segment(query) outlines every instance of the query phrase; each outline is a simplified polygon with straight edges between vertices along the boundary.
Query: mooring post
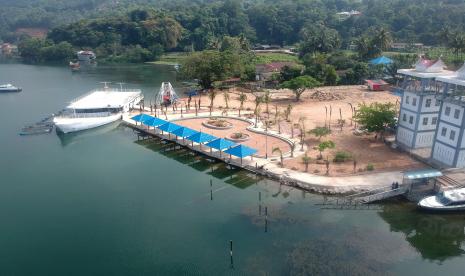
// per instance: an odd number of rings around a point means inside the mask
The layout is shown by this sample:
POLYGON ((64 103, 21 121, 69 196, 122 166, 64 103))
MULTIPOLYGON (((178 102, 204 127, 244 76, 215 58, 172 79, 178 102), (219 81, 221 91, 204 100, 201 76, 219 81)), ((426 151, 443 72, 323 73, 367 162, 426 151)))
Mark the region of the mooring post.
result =
POLYGON ((267 218, 267 207, 265 207, 265 234, 267 231, 267 223, 268 225, 267 218))
POLYGON ((230 240, 230 266, 232 270, 234 268, 233 257, 233 242, 234 241, 230 240))
POLYGON ((210 196, 211 200, 213 200, 212 187, 212 181, 210 178, 210 192, 211 198, 210 196))

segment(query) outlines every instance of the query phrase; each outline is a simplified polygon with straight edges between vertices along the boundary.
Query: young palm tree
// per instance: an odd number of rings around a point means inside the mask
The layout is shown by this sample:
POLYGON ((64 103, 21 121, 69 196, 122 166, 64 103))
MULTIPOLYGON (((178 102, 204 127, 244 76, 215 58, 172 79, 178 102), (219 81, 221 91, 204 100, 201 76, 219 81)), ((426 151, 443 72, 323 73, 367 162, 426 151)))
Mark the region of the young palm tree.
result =
POLYGON ((304 156, 302 158, 302 162, 304 163, 305 167, 305 172, 308 172, 308 168, 311 161, 311 157, 308 156, 307 151, 304 156))
POLYGON ((272 153, 276 153, 275 152, 279 153, 280 157, 280 163, 281 167, 284 167, 283 158, 283 154, 282 150, 278 147, 276 147, 272 149, 272 153))
POLYGON ((229 104, 230 96, 228 92, 229 91, 225 91, 223 94, 225 105, 225 112, 227 116, 227 113, 229 108, 229 104))
POLYGON ((285 110, 283 115, 284 115, 285 120, 288 121, 290 120, 290 117, 293 107, 290 103, 285 110))
POLYGON ((217 91, 214 89, 210 89, 208 93, 208 97, 210 100, 210 107, 209 105, 210 113, 210 117, 212 114, 214 100, 215 99, 217 95, 217 91))
POLYGON ((239 96, 240 105, 239 110, 239 118, 241 115, 241 110, 243 109, 244 103, 247 99, 247 95, 243 92, 241 92, 241 94, 239 96))
POLYGON ((268 90, 266 90, 263 96, 263 101, 266 105, 266 113, 269 114, 269 103, 271 102, 271 98, 270 93, 268 90))
POLYGON ((300 130, 301 147, 301 151, 303 151, 305 137, 306 133, 305 122, 306 118, 305 117, 301 117, 299 118, 300 130))
POLYGON ((263 102, 263 96, 261 96, 255 95, 255 101, 254 99, 255 107, 254 112, 256 116, 255 125, 256 127, 258 123, 258 120, 259 112, 258 112, 260 104, 263 102))

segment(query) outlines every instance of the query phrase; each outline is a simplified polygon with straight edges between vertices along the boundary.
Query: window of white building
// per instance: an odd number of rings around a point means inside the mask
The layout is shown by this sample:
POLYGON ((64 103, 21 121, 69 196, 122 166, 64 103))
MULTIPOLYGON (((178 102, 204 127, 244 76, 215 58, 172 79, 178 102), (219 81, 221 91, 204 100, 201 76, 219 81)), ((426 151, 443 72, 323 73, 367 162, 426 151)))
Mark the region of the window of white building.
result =
POLYGON ((424 117, 426 118, 423 118, 423 125, 427 125, 428 123, 428 117, 424 117))
POLYGON ((451 109, 450 107, 446 107, 445 111, 445 115, 448 116, 450 115, 451 109))
POLYGON ((416 96, 415 98, 412 99, 412 105, 415 106, 416 106, 417 100, 416 96))
POLYGON ((407 118, 406 114, 403 114, 402 120, 406 122, 407 120, 407 118))
POLYGON ((437 123, 437 117, 433 117, 432 120, 432 125, 436 125, 437 123))
POLYGON ((460 110, 459 109, 455 109, 454 112, 454 118, 457 119, 458 119, 460 114, 460 110))
POLYGON ((430 107, 432 102, 432 99, 426 99, 425 106, 426 107, 430 107))
POLYGON ((450 135, 450 139, 453 140, 455 139, 455 134, 456 134, 454 130, 451 130, 450 135))
POLYGON ((409 99, 411 98, 408 96, 406 96, 406 104, 409 104, 410 103, 409 99))
POLYGON ((435 102, 435 106, 440 106, 440 101, 436 99, 435 102))
POLYGON ((447 132, 447 128, 443 127, 441 131, 441 136, 444 136, 445 137, 447 132))
POLYGON ((413 116, 410 116, 409 119, 409 123, 412 124, 413 124, 413 116))

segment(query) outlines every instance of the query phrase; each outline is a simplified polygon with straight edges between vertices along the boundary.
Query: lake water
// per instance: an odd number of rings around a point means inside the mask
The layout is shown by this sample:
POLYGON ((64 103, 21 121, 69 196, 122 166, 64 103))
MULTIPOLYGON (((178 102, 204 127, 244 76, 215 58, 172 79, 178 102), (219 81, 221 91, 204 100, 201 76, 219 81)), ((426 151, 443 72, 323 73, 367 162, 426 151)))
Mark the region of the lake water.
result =
POLYGON ((23 126, 36 121, 64 107, 66 102, 99 85, 100 81, 124 82, 130 87, 140 87, 149 98, 164 80, 176 83, 176 76, 171 67, 149 65, 117 66, 100 66, 76 74, 63 67, 4 64, 0 66, 0 83, 11 82, 23 88, 22 93, 0 94, 0 275, 281 275, 334 274, 355 275, 380 274, 463 275, 465 215, 439 215, 420 213, 412 204, 397 202, 374 206, 376 210, 324 210, 319 207, 323 197, 283 186, 267 179, 260 179, 245 171, 229 170, 219 163, 211 163, 185 150, 178 150, 154 140, 139 142, 133 131, 122 126, 113 125, 75 135, 60 137, 56 134, 22 137, 17 134, 23 126), (233 269, 230 265, 229 240, 233 240, 233 269), (268 212, 268 229, 265 233, 265 206, 268 212), (210 179, 212 183, 213 201, 210 197, 210 179))

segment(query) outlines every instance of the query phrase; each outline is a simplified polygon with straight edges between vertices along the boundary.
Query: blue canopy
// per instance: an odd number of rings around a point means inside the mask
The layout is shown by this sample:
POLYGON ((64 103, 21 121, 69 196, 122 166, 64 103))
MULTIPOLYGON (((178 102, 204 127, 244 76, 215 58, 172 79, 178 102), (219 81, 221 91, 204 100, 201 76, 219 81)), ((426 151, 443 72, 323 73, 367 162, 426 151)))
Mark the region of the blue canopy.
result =
POLYGON ((153 127, 157 127, 166 123, 168 122, 166 121, 156 117, 148 116, 151 117, 147 119, 142 121, 143 124, 149 126, 153 127))
POLYGON ((186 127, 180 127, 171 133, 179 137, 184 138, 185 138, 194 134, 198 132, 194 130, 186 127))
POLYGON ((222 138, 218 138, 206 144, 207 146, 218 150, 222 150, 226 149, 235 145, 235 143, 229 140, 224 139, 222 138))
POLYGON ((171 133, 177 129, 182 127, 178 125, 170 122, 168 122, 159 126, 158 127, 160 130, 165 131, 169 133, 171 133))
POLYGON ((385 65, 393 63, 393 60, 384 56, 380 56, 380 57, 370 60, 370 64, 377 65, 385 65))
POLYGON ((142 122, 151 118, 152 118, 152 116, 142 113, 132 117, 131 119, 138 122, 142 122))
POLYGON ((257 152, 257 150, 246 146, 241 144, 239 145, 228 149, 224 152, 241 158, 246 157, 252 155, 257 152))
POLYGON ((188 140, 198 143, 204 143, 209 142, 213 140, 218 139, 218 138, 209 134, 201 132, 198 132, 186 138, 188 140))

